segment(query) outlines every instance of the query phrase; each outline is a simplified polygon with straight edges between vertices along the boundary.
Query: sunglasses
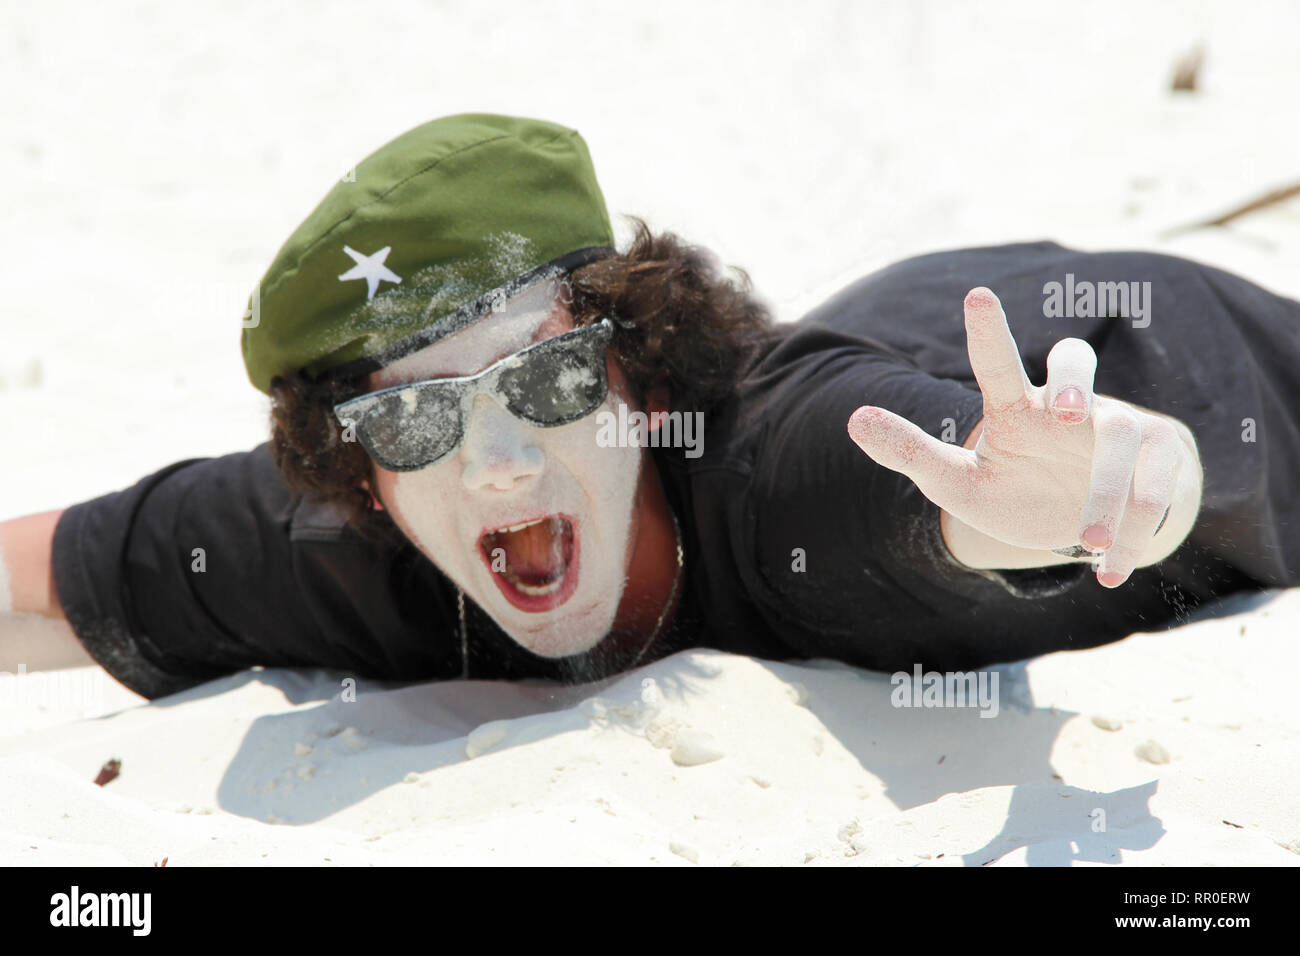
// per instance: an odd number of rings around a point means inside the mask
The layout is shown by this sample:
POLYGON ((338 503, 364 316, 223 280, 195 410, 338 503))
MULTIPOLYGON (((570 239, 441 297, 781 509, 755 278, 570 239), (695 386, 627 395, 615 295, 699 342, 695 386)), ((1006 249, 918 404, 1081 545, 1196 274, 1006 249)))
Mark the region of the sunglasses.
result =
POLYGON ((475 375, 425 381, 380 390, 338 404, 333 410, 341 426, 353 426, 357 438, 375 463, 390 471, 415 471, 440 461, 459 447, 470 405, 478 394, 488 393, 519 419, 539 427, 557 427, 587 416, 605 400, 608 388, 605 353, 613 332, 613 323, 607 318, 594 325, 576 329, 535 344, 502 359, 475 375))

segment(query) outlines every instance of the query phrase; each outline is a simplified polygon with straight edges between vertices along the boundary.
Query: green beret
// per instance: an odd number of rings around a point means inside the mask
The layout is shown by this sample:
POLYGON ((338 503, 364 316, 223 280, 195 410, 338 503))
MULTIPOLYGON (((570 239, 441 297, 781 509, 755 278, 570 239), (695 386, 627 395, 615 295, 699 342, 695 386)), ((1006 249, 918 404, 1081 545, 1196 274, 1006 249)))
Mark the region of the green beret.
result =
POLYGON ((377 150, 340 181, 286 241, 251 296, 243 321, 242 350, 251 383, 268 393, 272 377, 303 369, 310 377, 370 371, 382 367, 475 321, 525 287, 614 252, 611 225, 585 142, 576 131, 544 121, 481 113, 446 116, 415 128, 377 150))

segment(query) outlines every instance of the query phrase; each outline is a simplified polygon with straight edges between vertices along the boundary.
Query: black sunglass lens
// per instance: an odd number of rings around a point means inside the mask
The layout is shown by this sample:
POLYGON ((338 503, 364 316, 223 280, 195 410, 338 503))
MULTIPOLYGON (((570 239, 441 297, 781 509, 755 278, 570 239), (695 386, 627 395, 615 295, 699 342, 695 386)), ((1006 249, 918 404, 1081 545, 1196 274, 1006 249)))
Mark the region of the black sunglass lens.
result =
POLYGON ((456 397, 425 389, 409 389, 386 396, 374 406, 365 423, 365 436, 372 452, 383 466, 393 470, 408 470, 424 466, 441 457, 457 445, 460 436, 459 405, 456 397))
POLYGON ((518 416, 541 425, 563 424, 586 415, 603 401, 608 390, 604 353, 606 337, 594 333, 538 346, 516 364, 503 370, 498 384, 511 411, 518 416))

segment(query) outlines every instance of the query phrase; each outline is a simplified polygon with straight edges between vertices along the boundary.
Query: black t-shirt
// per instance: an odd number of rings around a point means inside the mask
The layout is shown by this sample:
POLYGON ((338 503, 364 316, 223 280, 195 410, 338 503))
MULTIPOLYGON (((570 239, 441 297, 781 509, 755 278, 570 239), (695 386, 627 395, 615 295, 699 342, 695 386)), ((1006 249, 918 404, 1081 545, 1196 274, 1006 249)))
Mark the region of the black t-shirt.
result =
MULTIPOLYGON (((703 456, 690 460, 681 448, 651 450, 683 533, 685 565, 681 608, 646 660, 698 645, 773 659, 828 657, 875 669, 963 669, 1100 644, 1140 631, 1174 626, 1203 601, 1242 589, 1300 584, 1300 537, 1290 531, 1300 505, 1290 487, 1300 468, 1300 416, 1291 406, 1300 380, 1300 306, 1227 273, 1176 258, 1143 253, 1082 254, 1045 242, 933 254, 902 262, 853 284, 797 323, 779 327, 750 360, 732 398, 705 414, 703 456), (977 284, 1000 296, 1032 382, 1045 381, 1047 351, 1067 335, 1089 340, 1099 357, 1096 390, 1182 419, 1196 436, 1205 472, 1204 504, 1194 531, 1175 554, 1112 591, 1099 587, 1084 564, 1001 572, 973 571, 953 561, 941 540, 937 510, 906 477, 876 465, 847 437, 846 420, 863 403, 889 408, 933 435, 961 443, 981 417, 982 403, 967 358, 961 300, 977 284), (1150 282, 1146 324, 1119 316, 1045 316, 1045 283, 1066 282, 1150 282)), ((250 452, 176 463, 126 490, 71 507, 56 527, 53 559, 56 588, 68 619, 92 656, 127 687, 153 698, 250 666, 326 667, 378 679, 522 678, 583 679, 604 673, 602 645, 577 658, 548 661, 520 647, 466 599, 467 635, 462 644, 455 586, 408 542, 385 546, 365 540, 322 504, 290 495, 264 444, 250 452)))

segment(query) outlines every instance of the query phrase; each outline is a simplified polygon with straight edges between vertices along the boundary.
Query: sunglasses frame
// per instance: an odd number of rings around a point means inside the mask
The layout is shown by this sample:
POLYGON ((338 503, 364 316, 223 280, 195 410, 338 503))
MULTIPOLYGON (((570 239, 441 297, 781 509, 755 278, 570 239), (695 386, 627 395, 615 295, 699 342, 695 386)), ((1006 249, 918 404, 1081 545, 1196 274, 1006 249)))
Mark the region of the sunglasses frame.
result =
POLYGON ((357 437, 372 460, 387 470, 397 472, 418 470, 437 463, 455 452, 463 441, 467 407, 481 393, 489 394, 518 419, 536 427, 559 427, 590 415, 608 394, 609 383, 604 357, 612 338, 614 324, 610 318, 602 318, 600 322, 574 329, 532 344, 493 363, 474 375, 431 379, 389 387, 344 401, 334 407, 335 417, 345 429, 350 425, 355 426, 357 437), (587 338, 603 339, 598 372, 603 385, 601 398, 583 413, 563 416, 554 422, 539 422, 517 414, 510 406, 510 400, 499 387, 501 376, 508 368, 512 369, 529 355, 545 348, 549 350, 563 342, 587 338), (460 434, 456 442, 439 455, 417 464, 395 463, 376 451, 371 443, 365 421, 372 409, 390 395, 412 391, 417 394, 426 388, 441 393, 454 391, 459 401, 460 434))

